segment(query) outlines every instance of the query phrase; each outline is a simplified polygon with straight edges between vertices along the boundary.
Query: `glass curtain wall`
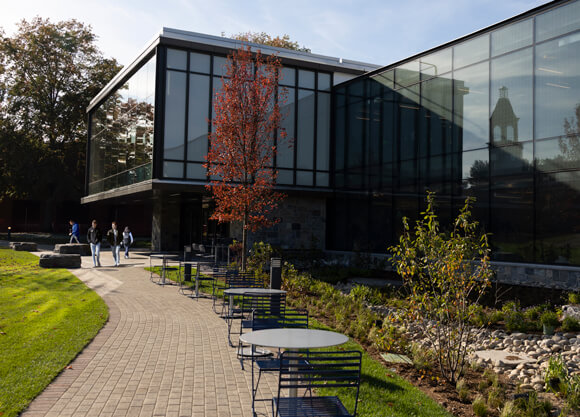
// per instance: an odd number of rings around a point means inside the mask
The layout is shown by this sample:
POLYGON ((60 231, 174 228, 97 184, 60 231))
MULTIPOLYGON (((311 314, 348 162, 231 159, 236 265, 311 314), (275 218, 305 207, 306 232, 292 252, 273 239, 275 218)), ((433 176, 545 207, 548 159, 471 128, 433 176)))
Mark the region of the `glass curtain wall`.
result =
POLYGON ((468 196, 477 197, 474 214, 491 236, 494 260, 580 265, 580 116, 580 2, 574 1, 542 12, 381 72, 335 87, 335 112, 334 185, 337 191, 335 200, 328 204, 330 249, 385 252, 388 245, 395 243, 400 233, 402 216, 416 219, 423 208, 426 190, 436 191, 442 223, 449 223, 468 196))
POLYGON ((90 142, 89 176, 88 193, 92 194, 147 180, 152 178, 153 139, 154 117, 155 77, 156 57, 153 56, 119 88, 114 92, 90 114, 91 121, 90 142))
MULTIPOLYGON (((203 166, 208 149, 208 135, 211 130, 210 115, 213 115, 213 97, 221 90, 227 63, 226 57, 169 48, 167 52, 165 99, 163 178, 206 181, 206 170, 203 166)), ((288 140, 279 146, 275 165, 279 169, 278 184, 312 187, 329 187, 330 166, 329 149, 330 144, 331 74, 292 67, 283 67, 280 84, 287 92, 287 100, 281 111, 284 117, 282 125, 286 132, 288 140)))

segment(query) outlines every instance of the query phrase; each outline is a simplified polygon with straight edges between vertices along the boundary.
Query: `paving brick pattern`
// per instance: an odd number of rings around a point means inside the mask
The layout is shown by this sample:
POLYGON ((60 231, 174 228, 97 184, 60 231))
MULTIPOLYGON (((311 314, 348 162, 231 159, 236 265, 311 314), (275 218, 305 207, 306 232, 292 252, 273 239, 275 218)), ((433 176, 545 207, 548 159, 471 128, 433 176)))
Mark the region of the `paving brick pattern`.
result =
MULTIPOLYGON (((83 269, 71 271, 102 295, 109 308, 110 319, 96 337, 62 373, 36 398, 22 415, 26 417, 107 416, 179 416, 251 416, 251 373, 248 365, 243 371, 236 356, 236 350, 227 344, 227 324, 212 311, 211 301, 207 299, 194 300, 178 294, 176 286, 159 286, 149 281, 149 272, 143 269, 150 264, 147 257, 135 255, 122 263, 121 267, 106 267, 113 264, 111 254, 104 250, 101 254, 102 268, 93 269, 90 257, 83 257, 83 269)), ((265 374, 260 384, 260 397, 271 397, 276 389, 276 376, 265 374)), ((257 403, 257 412, 262 415, 269 415, 269 402, 257 403)))

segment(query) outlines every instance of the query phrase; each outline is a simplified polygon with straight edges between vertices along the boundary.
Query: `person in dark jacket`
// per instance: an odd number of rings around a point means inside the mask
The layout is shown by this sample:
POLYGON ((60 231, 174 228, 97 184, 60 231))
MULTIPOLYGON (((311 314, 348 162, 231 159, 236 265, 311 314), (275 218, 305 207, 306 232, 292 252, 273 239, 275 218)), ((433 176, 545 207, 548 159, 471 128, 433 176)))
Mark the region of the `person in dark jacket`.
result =
POLYGON ((133 236, 129 228, 130 227, 125 227, 125 228, 122 235, 123 235, 123 243, 122 241, 125 251, 125 259, 129 259, 129 249, 133 242, 134 241, 133 236))
POLYGON ((120 262, 120 246, 123 239, 122 234, 117 227, 117 223, 113 220, 111 228, 107 233, 107 239, 111 247, 115 264, 115 266, 119 266, 120 262))
POLYGON ((90 245, 91 249, 93 264, 94 262, 94 267, 101 267, 100 258, 100 249, 102 237, 100 229, 98 228, 97 221, 93 220, 90 227, 87 232, 87 240, 90 245))

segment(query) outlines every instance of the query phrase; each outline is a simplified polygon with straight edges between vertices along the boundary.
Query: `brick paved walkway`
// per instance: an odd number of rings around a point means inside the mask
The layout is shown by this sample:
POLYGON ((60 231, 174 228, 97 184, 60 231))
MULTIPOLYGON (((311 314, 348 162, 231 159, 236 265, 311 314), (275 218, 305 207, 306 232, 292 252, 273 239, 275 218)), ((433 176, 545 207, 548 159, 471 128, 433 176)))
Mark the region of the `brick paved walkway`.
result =
MULTIPOLYGON (((101 295, 109 307, 110 319, 96 337, 62 373, 30 405, 23 417, 105 416, 251 416, 251 373, 248 367, 242 371, 234 348, 228 347, 226 323, 212 311, 211 301, 206 299, 194 300, 178 294, 176 286, 159 286, 149 281, 149 273, 142 268, 150 265, 147 257, 134 255, 128 260, 123 260, 121 267, 107 267, 114 264, 109 250, 101 253, 102 268, 93 269, 90 257, 83 257, 82 269, 71 271, 101 295)), ((261 381, 261 397, 271 397, 276 388, 276 376, 267 374, 261 381)), ((269 403, 263 402, 256 408, 260 415, 268 415, 269 403)))

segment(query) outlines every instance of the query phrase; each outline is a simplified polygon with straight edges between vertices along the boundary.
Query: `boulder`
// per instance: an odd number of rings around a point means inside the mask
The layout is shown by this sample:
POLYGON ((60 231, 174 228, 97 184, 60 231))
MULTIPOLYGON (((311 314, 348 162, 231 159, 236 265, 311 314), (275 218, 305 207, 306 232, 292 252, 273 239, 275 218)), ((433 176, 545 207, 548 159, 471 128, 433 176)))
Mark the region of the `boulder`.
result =
POLYGON ((38 250, 37 248, 37 244, 33 242, 11 242, 10 245, 11 249, 15 250, 16 251, 23 251, 34 252, 38 250))
POLYGON ((564 305, 562 308, 563 316, 564 318, 569 317, 573 318, 577 320, 580 320, 580 306, 576 305, 564 305))
POLYGON ((72 244, 56 244, 54 248, 54 252, 58 254, 78 254, 82 256, 91 256, 90 244, 80 244, 74 243, 72 244))
POLYGON ((40 254, 39 266, 45 268, 81 268, 81 254, 40 254))

